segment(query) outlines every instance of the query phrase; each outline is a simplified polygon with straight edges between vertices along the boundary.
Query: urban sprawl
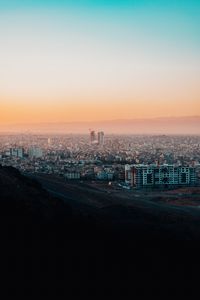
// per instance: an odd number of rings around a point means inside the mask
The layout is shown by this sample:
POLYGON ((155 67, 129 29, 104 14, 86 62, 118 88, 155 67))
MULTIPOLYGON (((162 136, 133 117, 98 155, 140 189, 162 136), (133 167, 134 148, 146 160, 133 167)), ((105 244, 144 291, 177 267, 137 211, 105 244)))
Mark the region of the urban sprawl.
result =
POLYGON ((95 132, 94 130, 90 130, 89 134, 81 135, 68 134, 64 135, 54 134, 2 134, 0 137, 0 164, 4 166, 12 166, 18 169, 23 173, 32 173, 51 174, 63 177, 67 180, 81 180, 104 181, 111 185, 114 183, 122 188, 126 189, 148 187, 155 187, 194 186, 199 184, 200 174, 200 136, 184 136, 154 135, 150 136, 124 135, 104 135, 104 131, 95 132))

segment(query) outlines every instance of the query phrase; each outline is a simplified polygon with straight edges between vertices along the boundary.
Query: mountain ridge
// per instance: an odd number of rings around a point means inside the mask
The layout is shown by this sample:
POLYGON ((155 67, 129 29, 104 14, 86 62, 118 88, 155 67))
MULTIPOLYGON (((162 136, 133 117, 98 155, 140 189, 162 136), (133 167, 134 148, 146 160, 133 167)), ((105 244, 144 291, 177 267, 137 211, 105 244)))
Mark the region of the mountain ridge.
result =
POLYGON ((25 132, 30 131, 36 133, 88 133, 88 130, 91 128, 95 130, 102 130, 110 134, 114 133, 125 134, 192 134, 200 134, 200 116, 181 116, 179 117, 168 117, 146 118, 119 119, 99 121, 91 121, 83 122, 85 121, 73 122, 49 122, 27 123, 23 123, 9 124, 0 125, 0 132, 25 132))

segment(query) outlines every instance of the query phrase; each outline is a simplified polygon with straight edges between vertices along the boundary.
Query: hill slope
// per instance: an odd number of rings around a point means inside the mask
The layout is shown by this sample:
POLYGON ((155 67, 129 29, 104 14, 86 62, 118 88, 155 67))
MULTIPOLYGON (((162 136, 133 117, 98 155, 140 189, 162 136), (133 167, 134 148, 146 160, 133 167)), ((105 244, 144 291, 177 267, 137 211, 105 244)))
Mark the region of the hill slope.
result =
MULTIPOLYGON (((145 203, 140 206, 108 205, 98 212, 90 210, 91 215, 84 214, 77 215, 64 200, 56 199, 43 189, 39 183, 23 176, 16 170, 12 168, 0 167, 0 226, 1 248, 6 251, 2 256, 1 268, 4 272, 4 277, 8 278, 9 286, 15 287, 15 293, 20 288, 29 296, 33 296, 39 286, 39 294, 52 295, 57 297, 70 289, 83 292, 83 287, 87 294, 93 292, 106 296, 109 290, 124 299, 124 291, 134 291, 139 290, 141 295, 154 289, 158 291, 159 284, 161 295, 165 294, 169 286, 163 280, 164 275, 177 285, 180 280, 182 289, 184 280, 188 283, 195 275, 194 270, 199 270, 199 247, 197 242, 200 238, 200 218, 189 217, 181 213, 170 214, 170 210, 160 212, 156 209, 149 210, 145 203)), ((79 191, 75 192, 71 190, 70 197, 81 197, 79 191)), ((92 195, 87 191, 85 195, 92 195)), ((94 192, 94 197, 98 196, 94 192)))

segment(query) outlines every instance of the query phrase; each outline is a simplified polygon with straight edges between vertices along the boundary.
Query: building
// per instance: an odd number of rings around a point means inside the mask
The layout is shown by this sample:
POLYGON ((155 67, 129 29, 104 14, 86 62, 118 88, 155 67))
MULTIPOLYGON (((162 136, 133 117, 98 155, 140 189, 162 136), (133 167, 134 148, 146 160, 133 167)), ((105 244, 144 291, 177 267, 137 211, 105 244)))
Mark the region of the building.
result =
POLYGON ((96 135, 94 130, 93 130, 91 131, 90 132, 90 141, 92 145, 95 141, 96 143, 96 135))
POLYGON ((70 172, 66 172, 64 175, 65 178, 68 179, 72 180, 79 179, 80 179, 81 175, 80 176, 80 172, 72 171, 68 171, 70 172))
POLYGON ((51 146, 51 138, 48 138, 47 140, 48 146, 51 146))
POLYGON ((110 181, 112 181, 114 177, 114 172, 109 171, 111 172, 109 172, 105 170, 104 170, 97 172, 96 177, 97 180, 110 181))
POLYGON ((156 187, 163 186, 167 187, 172 185, 177 186, 189 186, 195 185, 196 181, 196 171, 194 167, 185 166, 163 165, 158 166, 156 165, 145 165, 140 164, 136 165, 125 165, 125 182, 129 184, 133 187, 139 188, 146 187, 156 187))
POLYGON ((105 145, 104 144, 104 133, 105 132, 102 131, 98 132, 98 144, 101 146, 105 145))
POLYGON ((14 157, 23 158, 24 156, 24 149, 22 148, 11 148, 10 151, 10 156, 14 157))
POLYGON ((29 147, 28 153, 30 158, 39 158, 43 157, 43 152, 41 148, 37 147, 31 147, 30 149, 29 147))

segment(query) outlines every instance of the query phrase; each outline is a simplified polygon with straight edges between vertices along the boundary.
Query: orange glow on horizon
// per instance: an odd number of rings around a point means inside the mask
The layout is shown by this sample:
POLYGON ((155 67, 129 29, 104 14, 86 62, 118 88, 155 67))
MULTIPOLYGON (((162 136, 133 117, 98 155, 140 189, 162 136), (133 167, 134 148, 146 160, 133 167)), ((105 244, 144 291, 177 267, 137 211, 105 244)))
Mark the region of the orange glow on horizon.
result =
POLYGON ((0 108, 0 124, 23 123, 67 122, 98 121, 120 119, 124 119, 164 117, 172 116, 176 117, 183 116, 189 116, 200 115, 200 105, 198 100, 188 102, 187 100, 171 101, 162 101, 156 100, 152 101, 140 100, 121 99, 104 101, 99 100, 101 99, 91 100, 85 100, 87 99, 68 101, 57 101, 56 100, 30 102, 20 101, 1 101, 0 108))
POLYGON ((36 10, 29 7, 19 10, 11 9, 12 5, 8 5, 8 9, 0 11, 0 37, 1 41, 0 58, 0 130, 6 124, 16 123, 83 122, 123 119, 137 119, 174 116, 200 116, 200 85, 199 34, 198 30, 199 18, 195 8, 195 18, 184 20, 178 4, 177 15, 172 13, 170 8, 168 12, 165 4, 161 11, 147 8, 147 14, 141 9, 125 9, 122 14, 121 5, 118 10, 111 10, 106 6, 103 11, 97 9, 93 10, 76 9, 68 7, 61 9, 43 9, 39 6, 36 10))

